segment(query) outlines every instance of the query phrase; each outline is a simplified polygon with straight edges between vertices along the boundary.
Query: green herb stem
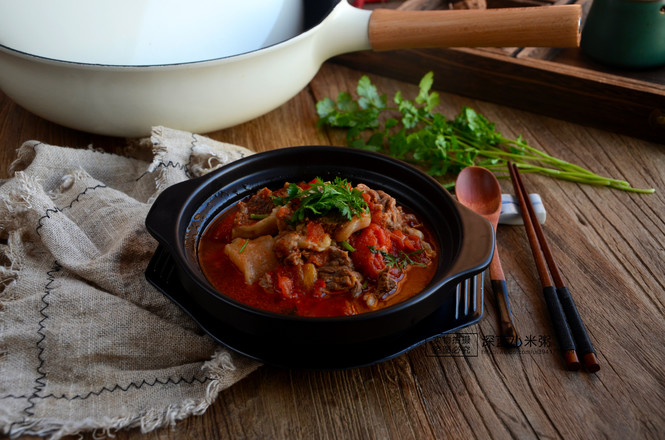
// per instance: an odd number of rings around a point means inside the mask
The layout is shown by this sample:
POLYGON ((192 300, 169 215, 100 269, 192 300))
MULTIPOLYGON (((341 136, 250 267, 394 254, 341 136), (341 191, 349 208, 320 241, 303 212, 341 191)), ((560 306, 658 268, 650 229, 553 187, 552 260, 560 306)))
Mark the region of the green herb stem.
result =
MULTIPOLYGON (((473 165, 483 166, 498 174, 508 174, 507 161, 515 163, 521 170, 563 180, 585 184, 609 187, 637 193, 654 193, 654 189, 633 188, 628 182, 599 175, 580 166, 555 157, 528 144, 521 136, 516 139, 509 139, 497 131, 494 124, 469 107, 463 107, 458 115, 450 120, 432 110, 439 104, 439 94, 430 91, 433 83, 433 75, 431 71, 420 80, 418 95, 412 100, 406 100, 398 90, 393 99, 396 106, 388 105, 387 95, 379 93, 367 76, 360 77, 357 88, 358 99, 353 99, 349 92, 341 92, 336 101, 328 98, 318 102, 319 126, 347 128, 346 136, 349 146, 383 152, 394 157, 424 168, 430 174, 436 177, 444 177, 450 173, 455 174, 465 167, 473 165), (400 113, 400 118, 386 117, 380 123, 380 116, 386 113, 400 113), (366 131, 370 132, 369 138, 362 134, 366 131)), ((448 189, 454 186, 454 182, 442 183, 448 189)))
POLYGON ((346 241, 339 242, 343 248, 349 252, 355 252, 356 249, 349 243, 346 241))
POLYGON ((255 220, 261 220, 266 218, 270 215, 266 214, 250 214, 250 219, 255 220))

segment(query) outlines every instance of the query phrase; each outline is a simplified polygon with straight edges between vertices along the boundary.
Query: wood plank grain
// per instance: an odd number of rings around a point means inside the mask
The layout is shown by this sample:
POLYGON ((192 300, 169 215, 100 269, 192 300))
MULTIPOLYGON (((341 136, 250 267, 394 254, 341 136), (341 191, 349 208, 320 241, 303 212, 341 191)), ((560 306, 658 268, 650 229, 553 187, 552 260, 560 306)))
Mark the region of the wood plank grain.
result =
POLYGON ((581 17, 581 9, 579 5, 561 5, 556 7, 540 8, 523 7, 519 8, 439 10, 431 11, 396 11, 385 9, 375 10, 372 14, 368 31, 370 43, 375 51, 430 47, 494 47, 517 46, 560 47, 575 47, 579 45, 579 25, 581 17))
MULTIPOLYGON (((373 366, 341 371, 293 371, 264 366, 239 383, 224 391, 205 414, 181 421, 174 426, 143 434, 137 429, 113 433, 119 440, 205 438, 337 439, 552 438, 664 438, 665 429, 665 306, 663 274, 665 270, 665 176, 665 157, 660 144, 448 92, 434 84, 442 96, 441 112, 454 116, 462 105, 469 105, 497 123, 497 128, 508 137, 523 134, 532 145, 559 157, 614 177, 624 177, 636 186, 657 188, 656 194, 642 195, 563 182, 535 175, 524 175, 528 191, 541 194, 549 214, 543 228, 597 351, 603 369, 596 375, 566 372, 558 353, 524 230, 519 226, 500 226, 497 238, 511 296, 513 312, 524 339, 521 349, 499 347, 497 314, 488 281, 482 322, 465 329, 477 344, 477 355, 457 357, 441 354, 434 340, 392 360, 373 366)), ((354 88, 360 75, 370 72, 327 63, 304 91, 276 111, 240 126, 207 134, 218 140, 244 145, 258 151, 290 145, 311 144, 345 145, 342 131, 316 129, 315 101, 354 88)), ((65 129, 32 116, 0 94, 0 173, 5 178, 16 147, 29 138, 84 148, 89 144, 113 150, 121 140, 100 137, 65 129)), ((370 79, 388 96, 401 89, 409 97, 418 90, 414 84, 375 74, 370 79)), ((420 77, 430 66, 420 64, 409 69, 420 77)), ((504 192, 513 193, 508 179, 499 179, 504 192)), ((393 64, 404 59, 396 55, 393 64)))
POLYGON ((665 142, 665 87, 659 85, 610 74, 600 74, 591 70, 545 60, 515 58, 491 51, 472 49, 415 49, 388 53, 378 52, 361 52, 338 57, 333 60, 351 68, 379 74, 385 71, 383 66, 390 65, 389 75, 398 80, 417 83, 425 72, 434 71, 436 86, 445 91, 505 105, 573 122, 599 127, 611 127, 614 131, 657 142, 665 142))

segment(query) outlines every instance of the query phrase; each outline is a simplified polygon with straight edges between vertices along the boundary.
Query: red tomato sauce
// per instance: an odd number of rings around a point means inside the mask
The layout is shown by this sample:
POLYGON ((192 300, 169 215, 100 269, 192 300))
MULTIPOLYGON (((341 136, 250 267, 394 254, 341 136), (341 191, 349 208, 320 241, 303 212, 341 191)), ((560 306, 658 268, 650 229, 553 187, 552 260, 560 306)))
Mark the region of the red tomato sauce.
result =
MULTIPOLYGON (((383 308, 403 301, 423 290, 432 278, 438 264, 439 250, 430 230, 422 225, 418 228, 424 235, 426 241, 435 249, 435 257, 424 266, 413 264, 398 268, 388 267, 399 286, 389 297, 371 305, 348 292, 337 292, 324 289, 320 279, 307 289, 303 284, 302 277, 294 273, 299 268, 279 264, 271 273, 272 291, 267 291, 257 283, 248 286, 242 273, 224 252, 225 246, 232 241, 232 232, 236 210, 234 206, 217 217, 202 235, 199 245, 199 264, 210 283, 222 294, 251 307, 277 313, 319 317, 353 315, 383 308)), ((391 231, 371 222, 369 227, 357 231, 347 241, 355 250, 348 253, 357 271, 364 275, 363 292, 373 290, 378 274, 386 269, 386 259, 401 252, 409 253, 420 249, 420 239, 398 230, 391 231)), ((306 235, 308 239, 315 239, 325 233, 319 224, 312 222, 307 224, 306 235)), ((311 261, 316 261, 315 255, 311 261)))

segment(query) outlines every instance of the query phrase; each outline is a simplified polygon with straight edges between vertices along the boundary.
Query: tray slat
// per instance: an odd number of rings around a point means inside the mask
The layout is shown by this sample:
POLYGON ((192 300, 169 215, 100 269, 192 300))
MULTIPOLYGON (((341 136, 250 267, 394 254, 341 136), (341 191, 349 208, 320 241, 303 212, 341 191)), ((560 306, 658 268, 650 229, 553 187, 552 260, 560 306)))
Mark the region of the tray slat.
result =
MULTIPOLYGON (((508 48, 451 48, 447 49, 423 49, 382 52, 361 52, 342 55, 330 61, 361 71, 390 77, 416 84, 427 71, 434 71, 435 89, 522 109, 569 121, 598 127, 656 142, 665 142, 665 67, 646 70, 627 70, 615 69, 595 63, 577 49, 508 48)), ((539 4, 546 5, 551 2, 488 1, 488 8, 539 4)), ((580 0, 585 10, 591 5, 589 0, 580 0)))

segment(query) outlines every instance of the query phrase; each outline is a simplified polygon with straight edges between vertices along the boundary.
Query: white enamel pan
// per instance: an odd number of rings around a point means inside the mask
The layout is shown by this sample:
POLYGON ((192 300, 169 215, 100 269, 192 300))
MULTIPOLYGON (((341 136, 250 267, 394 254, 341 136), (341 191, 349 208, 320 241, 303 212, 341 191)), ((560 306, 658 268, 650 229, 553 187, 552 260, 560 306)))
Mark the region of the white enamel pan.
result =
POLYGON ((84 2, 73 0, 23 0, 0 2, 0 89, 19 105, 39 116, 65 126, 93 133, 127 137, 145 136, 155 124, 201 133, 233 126, 265 114, 286 102, 306 86, 326 60, 334 56, 355 51, 434 47, 570 47, 579 45, 580 9, 578 5, 486 10, 417 11, 376 10, 372 12, 355 8, 343 0, 159 0, 123 0, 84 2))

